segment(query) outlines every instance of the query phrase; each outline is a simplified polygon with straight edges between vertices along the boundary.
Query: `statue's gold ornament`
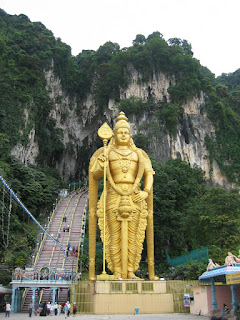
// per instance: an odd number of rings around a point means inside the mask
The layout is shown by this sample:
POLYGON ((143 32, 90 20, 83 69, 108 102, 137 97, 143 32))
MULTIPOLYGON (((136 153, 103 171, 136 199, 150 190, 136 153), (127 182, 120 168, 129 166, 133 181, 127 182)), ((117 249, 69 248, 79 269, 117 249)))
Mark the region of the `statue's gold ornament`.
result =
POLYGON ((108 279, 105 269, 105 258, 108 264, 108 268, 113 274, 112 279, 138 279, 134 273, 139 267, 145 234, 146 230, 148 260, 149 280, 156 280, 159 278, 155 276, 154 267, 154 247, 153 224, 153 195, 152 191, 154 170, 153 171, 150 159, 144 151, 136 147, 133 141, 128 120, 124 113, 121 111, 118 118, 112 134, 112 130, 106 123, 99 129, 98 134, 103 141, 103 147, 97 150, 91 158, 89 168, 89 262, 89 280, 95 280, 96 225, 97 217, 103 243, 103 272, 99 279, 108 279), (103 192, 99 201, 97 200, 98 182, 103 176, 104 184, 103 192), (141 190, 141 181, 143 177, 143 190, 141 190), (108 145, 106 143, 111 139, 108 145))

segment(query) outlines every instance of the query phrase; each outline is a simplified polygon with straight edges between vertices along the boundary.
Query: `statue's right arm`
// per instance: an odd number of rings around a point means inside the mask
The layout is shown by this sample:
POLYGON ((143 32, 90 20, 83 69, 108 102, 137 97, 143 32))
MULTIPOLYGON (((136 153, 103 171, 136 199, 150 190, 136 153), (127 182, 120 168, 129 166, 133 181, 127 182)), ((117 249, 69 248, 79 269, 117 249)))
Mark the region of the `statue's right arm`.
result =
POLYGON ((93 178, 96 180, 100 180, 102 178, 104 171, 104 163, 107 159, 107 158, 102 152, 95 160, 91 169, 92 175, 93 173, 93 178))

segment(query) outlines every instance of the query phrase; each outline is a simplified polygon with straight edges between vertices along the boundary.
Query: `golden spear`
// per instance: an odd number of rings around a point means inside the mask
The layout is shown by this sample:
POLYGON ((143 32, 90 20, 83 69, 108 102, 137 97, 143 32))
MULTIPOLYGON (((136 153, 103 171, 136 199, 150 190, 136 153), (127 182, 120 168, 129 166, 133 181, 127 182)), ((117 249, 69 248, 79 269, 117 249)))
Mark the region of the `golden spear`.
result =
POLYGON ((106 122, 99 128, 98 132, 98 136, 102 139, 103 143, 105 160, 104 163, 104 175, 103 180, 104 178, 103 185, 103 198, 104 202, 103 207, 103 215, 104 213, 103 220, 103 273, 102 271, 103 278, 105 274, 106 276, 105 263, 105 235, 106 215, 106 172, 107 144, 108 140, 110 140, 113 134, 113 132, 106 122))

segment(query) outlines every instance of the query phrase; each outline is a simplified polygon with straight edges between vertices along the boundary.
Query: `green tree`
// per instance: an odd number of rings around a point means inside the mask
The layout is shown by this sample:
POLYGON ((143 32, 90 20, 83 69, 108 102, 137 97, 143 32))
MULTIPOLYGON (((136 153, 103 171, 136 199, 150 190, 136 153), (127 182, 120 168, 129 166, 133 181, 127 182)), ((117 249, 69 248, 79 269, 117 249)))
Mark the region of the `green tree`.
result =
POLYGON ((141 34, 137 34, 135 40, 133 40, 133 45, 134 43, 141 44, 145 44, 146 40, 145 36, 141 34))
POLYGON ((7 156, 10 154, 10 144, 9 137, 5 134, 0 133, 0 159, 6 160, 7 156))
POLYGON ((178 256, 185 253, 185 250, 190 250, 195 249, 192 245, 193 241, 186 238, 185 227, 187 213, 186 212, 187 205, 190 200, 198 195, 204 188, 204 181, 203 172, 197 168, 192 168, 185 162, 178 159, 175 160, 171 159, 164 163, 158 163, 153 160, 153 168, 155 172, 154 179, 154 209, 155 243, 159 244, 155 252, 157 259, 161 260, 166 258, 162 250, 166 249, 167 251, 171 252, 171 256, 178 256))
POLYGON ((163 121, 164 122, 166 127, 170 134, 170 135, 174 136, 176 133, 177 126, 179 122, 179 107, 173 104, 169 103, 166 104, 165 103, 160 113, 160 116, 163 121))
POLYGON ((215 188, 208 188, 203 194, 188 203, 187 216, 186 231, 190 238, 195 237, 195 242, 200 246, 215 246, 220 248, 221 250, 230 251, 236 249, 239 244, 238 236, 240 225, 240 197, 238 193, 228 193, 225 189, 215 188))

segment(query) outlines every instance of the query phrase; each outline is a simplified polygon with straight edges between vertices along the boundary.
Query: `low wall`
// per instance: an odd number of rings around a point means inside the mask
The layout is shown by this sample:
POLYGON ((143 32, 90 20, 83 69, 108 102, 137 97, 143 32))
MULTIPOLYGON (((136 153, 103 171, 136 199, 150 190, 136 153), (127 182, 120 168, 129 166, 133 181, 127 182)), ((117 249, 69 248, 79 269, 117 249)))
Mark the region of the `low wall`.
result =
POLYGON ((144 281, 125 280, 121 281, 110 281, 80 282, 72 287, 72 300, 76 301, 77 307, 79 313, 110 314, 135 314, 135 308, 139 308, 139 313, 144 314, 155 314, 181 312, 189 312, 189 308, 184 308, 183 298, 185 293, 192 294, 192 286, 197 283, 193 281, 144 281))

